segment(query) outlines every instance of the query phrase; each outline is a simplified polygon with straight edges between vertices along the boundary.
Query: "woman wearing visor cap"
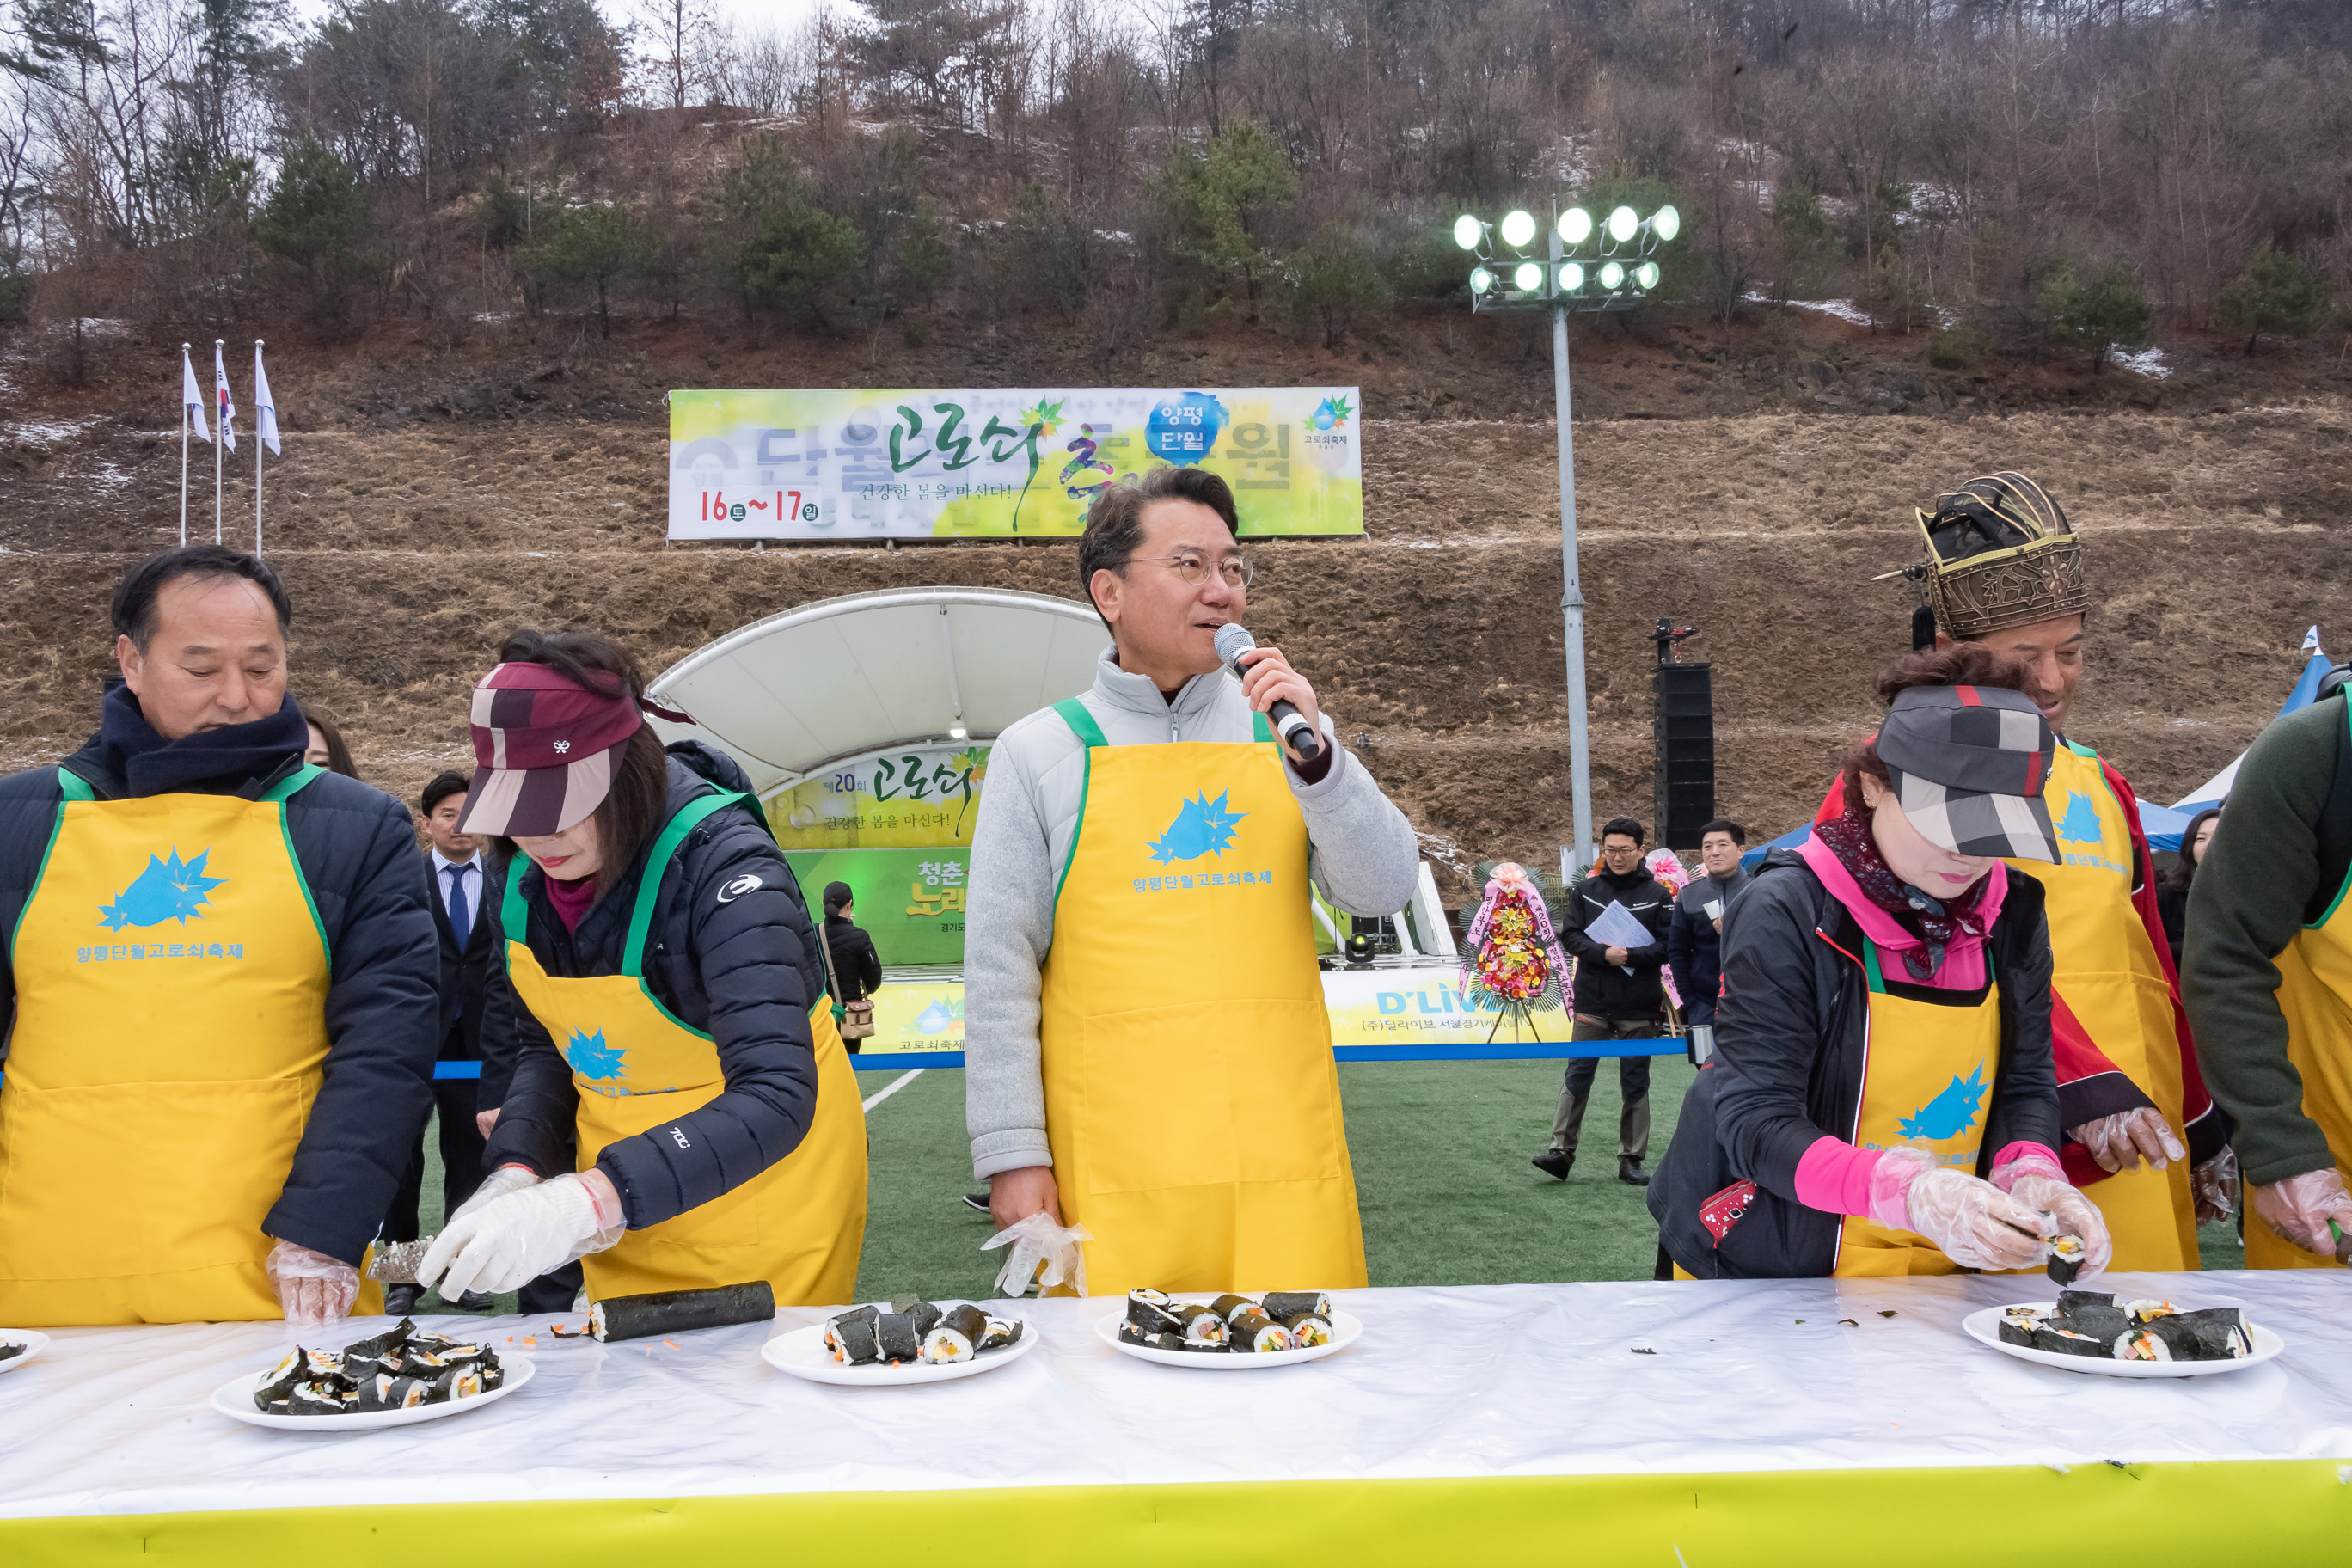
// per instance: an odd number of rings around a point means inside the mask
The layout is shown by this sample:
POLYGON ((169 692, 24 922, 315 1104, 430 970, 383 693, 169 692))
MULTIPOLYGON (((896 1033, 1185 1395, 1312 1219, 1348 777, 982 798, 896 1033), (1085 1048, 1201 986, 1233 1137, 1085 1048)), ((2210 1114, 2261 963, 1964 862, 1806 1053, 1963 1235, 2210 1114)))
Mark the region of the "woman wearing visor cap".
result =
MULTIPOLYGON (((864 1123, 856 1081, 834 1024, 816 935, 796 884, 750 795, 719 786, 663 748, 640 714, 643 672, 619 643, 592 632, 523 633, 510 638, 473 694, 477 761, 459 830, 490 837, 506 853, 502 888, 485 899, 500 954, 486 994, 485 1056, 512 1052, 514 1071, 482 1158, 488 1175, 429 1249, 418 1277, 452 1300, 467 1289, 499 1292, 581 1258, 592 1299, 767 1280, 781 1303, 833 1303, 853 1295, 867 1197, 864 1123)), ((706 754, 712 774, 733 770, 706 754)))
POLYGON ((2060 1235, 2084 1242, 2086 1275, 2105 1267, 2111 1246, 2096 1210, 2065 1178, 2055 1150, 2061 1132, 2051 1045, 2050 952, 2040 883, 2004 866, 2002 857, 2055 862, 2054 833, 2042 797, 2055 743, 2016 666, 1973 644, 1898 660, 1876 682, 1890 710, 1877 736, 1849 750, 1842 765, 1844 809, 1794 851, 1773 851, 1725 920, 1715 1056, 1688 1093, 1674 1142, 1648 1193, 1674 1277, 1876 1277, 2038 1268, 2060 1235))

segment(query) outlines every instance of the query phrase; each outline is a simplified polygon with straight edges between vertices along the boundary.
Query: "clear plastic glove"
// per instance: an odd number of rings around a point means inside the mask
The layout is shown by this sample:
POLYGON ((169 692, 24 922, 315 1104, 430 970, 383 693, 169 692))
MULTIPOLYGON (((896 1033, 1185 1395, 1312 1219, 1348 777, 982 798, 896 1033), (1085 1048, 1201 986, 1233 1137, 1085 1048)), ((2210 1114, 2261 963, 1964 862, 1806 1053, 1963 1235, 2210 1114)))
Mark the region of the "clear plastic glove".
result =
POLYGON ((2042 1238, 2042 1215, 1980 1178, 1937 1166, 1927 1151, 1907 1147, 1889 1149, 1871 1173, 1871 1218, 1891 1228, 1912 1230, 1927 1237, 1958 1265, 1987 1270, 2023 1269, 2037 1266, 2048 1254, 2042 1238))
MULTIPOLYGON (((2077 1237, 2084 1245, 2084 1258, 2077 1279, 2102 1273, 2112 1262, 2113 1244, 2102 1215, 2090 1200, 2066 1179, 2063 1166, 2045 1151, 2036 1146, 2021 1155, 1995 1165, 1990 1174, 1990 1183, 2015 1201, 2056 1219, 2056 1234, 2077 1237)), ((2049 1235, 2045 1227, 2036 1234, 2049 1235)))
POLYGON ((1011 1251, 994 1283, 999 1295, 1008 1298, 1022 1298, 1034 1279, 1041 1298, 1050 1290, 1066 1284, 1079 1298, 1087 1294, 1082 1243, 1095 1238, 1082 1225, 1063 1227, 1049 1212, 1038 1211, 1000 1231, 983 1244, 983 1250, 1010 1246, 1011 1251))
POLYGON ((326 1327, 349 1316, 358 1292, 361 1279, 356 1267, 282 1239, 276 1241, 265 1262, 266 1271, 289 1329, 309 1330, 326 1327))
POLYGON ((2136 1168, 2144 1159, 2153 1170, 2164 1170, 2169 1161, 2186 1160, 2189 1152, 2161 1113, 2151 1106, 2098 1119, 2066 1131, 2069 1138, 2083 1144, 2095 1162, 2112 1174, 2136 1168))
POLYGON ((2332 1217, 2345 1237, 2352 1237, 2352 1193, 2347 1193, 2343 1174, 2333 1166, 2294 1176, 2274 1184, 2253 1186, 2250 1205, 2254 1215, 2274 1233, 2299 1247, 2325 1256, 2343 1258, 2344 1247, 2328 1228, 2332 1217))
POLYGON ((473 1192, 445 1222, 445 1226, 477 1212, 500 1197, 539 1184, 541 1179, 535 1173, 521 1165, 509 1164, 501 1166, 487 1174, 473 1192))
POLYGON ((2191 1169, 2191 1182, 2196 1222, 2200 1225, 2228 1218, 2234 1211, 2240 1196, 2241 1181, 2239 1165, 2233 1150, 2226 1146, 2215 1156, 2191 1169))
POLYGON ((494 1294, 516 1289, 526 1281, 582 1257, 616 1245, 625 1232, 617 1195, 603 1173, 592 1170, 532 1184, 498 1197, 446 1224, 417 1271, 420 1285, 436 1286, 446 1300, 477 1289, 494 1294))

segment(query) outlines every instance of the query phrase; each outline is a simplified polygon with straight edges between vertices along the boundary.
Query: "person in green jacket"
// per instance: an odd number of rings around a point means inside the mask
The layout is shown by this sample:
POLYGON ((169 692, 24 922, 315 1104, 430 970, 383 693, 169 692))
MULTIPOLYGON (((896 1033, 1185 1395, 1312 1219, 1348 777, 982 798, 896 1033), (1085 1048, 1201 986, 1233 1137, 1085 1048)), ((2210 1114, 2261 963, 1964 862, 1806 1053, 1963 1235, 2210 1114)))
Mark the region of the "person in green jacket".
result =
POLYGON ((2352 704, 2345 694, 2349 668, 2330 673, 2316 702, 2274 721, 2247 752, 2189 893, 2184 954, 2183 995, 2209 1088, 2236 1125, 2233 1137, 2255 1220, 2244 1232, 2249 1268, 2320 1268, 2352 1258, 2352 1198, 2344 1173, 2352 1168, 2352 704))

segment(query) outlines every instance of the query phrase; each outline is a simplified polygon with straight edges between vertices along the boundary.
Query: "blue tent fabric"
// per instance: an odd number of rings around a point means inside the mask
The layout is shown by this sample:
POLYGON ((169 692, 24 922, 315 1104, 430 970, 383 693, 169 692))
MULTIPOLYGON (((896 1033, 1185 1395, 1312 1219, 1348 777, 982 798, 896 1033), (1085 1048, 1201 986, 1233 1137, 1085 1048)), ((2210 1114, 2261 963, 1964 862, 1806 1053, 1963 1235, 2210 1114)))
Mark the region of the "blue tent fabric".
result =
POLYGON ((1769 851, 1776 848, 1793 849, 1811 837, 1811 826, 1810 822, 1797 829, 1768 842, 1748 849, 1741 855, 1741 863, 1744 868, 1751 872, 1769 851))

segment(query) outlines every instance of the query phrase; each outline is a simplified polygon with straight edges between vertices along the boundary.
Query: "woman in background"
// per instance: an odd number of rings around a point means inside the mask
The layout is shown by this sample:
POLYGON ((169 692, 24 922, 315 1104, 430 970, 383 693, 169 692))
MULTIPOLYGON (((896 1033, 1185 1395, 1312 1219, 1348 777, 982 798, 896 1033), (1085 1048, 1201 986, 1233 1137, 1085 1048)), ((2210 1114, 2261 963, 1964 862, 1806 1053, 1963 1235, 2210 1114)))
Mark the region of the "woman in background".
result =
POLYGON ((2205 808, 2191 818, 2181 837, 2181 847, 2175 864, 2159 877, 2157 893, 2158 905, 2178 973, 2180 970, 2189 897, 2197 868, 2205 853, 2218 824, 2221 807, 2205 808))
POLYGON ((320 766, 335 773, 356 779, 360 778, 351 752, 336 721, 325 710, 297 703, 308 727, 309 742, 303 758, 305 764, 320 766))

